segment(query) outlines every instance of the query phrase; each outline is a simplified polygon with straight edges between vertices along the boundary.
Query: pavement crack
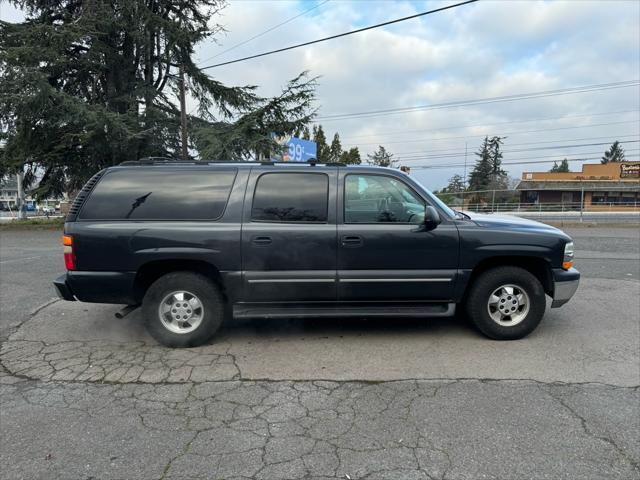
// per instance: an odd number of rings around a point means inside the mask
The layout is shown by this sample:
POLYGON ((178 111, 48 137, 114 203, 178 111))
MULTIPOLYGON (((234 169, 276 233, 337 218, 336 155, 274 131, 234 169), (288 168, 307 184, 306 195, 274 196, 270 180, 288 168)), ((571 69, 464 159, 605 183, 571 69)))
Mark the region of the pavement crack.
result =
POLYGON ((584 432, 589 437, 599 440, 608 444, 622 457, 629 463, 636 472, 640 473, 640 463, 634 459, 611 438, 603 435, 599 435, 591 430, 586 419, 581 415, 563 399, 561 395, 555 395, 553 392, 546 390, 547 394, 563 407, 575 418, 579 421, 584 432))
POLYGON ((160 480, 165 480, 172 466, 173 462, 184 456, 184 455, 188 454, 192 444, 200 432, 196 431, 191 438, 191 439, 186 442, 181 452, 177 455, 169 460, 165 466, 163 470, 161 475, 160 480))

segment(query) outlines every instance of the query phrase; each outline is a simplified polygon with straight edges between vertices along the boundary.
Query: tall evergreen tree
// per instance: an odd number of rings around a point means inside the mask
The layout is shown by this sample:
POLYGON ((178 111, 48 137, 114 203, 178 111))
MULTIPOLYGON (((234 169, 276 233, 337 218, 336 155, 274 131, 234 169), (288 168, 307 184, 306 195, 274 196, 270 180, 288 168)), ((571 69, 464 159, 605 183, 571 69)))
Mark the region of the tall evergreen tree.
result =
POLYGON ((291 133, 311 120, 315 80, 300 76, 290 82, 280 96, 270 99, 257 96, 254 86, 228 87, 210 77, 193 63, 194 48, 199 42, 218 33, 222 27, 215 24, 215 19, 224 5, 224 0, 47 0, 13 0, 14 4, 26 11, 26 21, 16 24, 0 23, 0 175, 26 168, 26 180, 33 180, 37 171, 44 173, 38 193, 45 195, 79 188, 87 178, 100 168, 145 156, 180 156, 180 114, 177 100, 180 84, 177 66, 184 66, 187 92, 198 102, 198 115, 188 117, 192 146, 214 158, 242 156, 257 149, 276 145, 270 133, 291 133))
POLYGON ((475 191, 480 190, 486 190, 491 182, 492 170, 493 172, 491 157, 491 148, 489 138, 485 137, 479 151, 474 154, 478 157, 474 168, 469 177, 469 190, 475 191))
POLYGON ((506 171, 501 167, 503 155, 500 149, 502 144, 504 140, 504 137, 494 136, 489 141, 489 149, 491 166, 491 170, 492 180, 495 181, 507 175, 506 171))
POLYGON ((337 132, 334 135, 332 142, 329 149, 329 162, 339 162, 342 154, 342 148, 339 135, 337 132))
POLYGON ((494 190, 508 189, 508 181, 507 172, 501 167, 503 155, 501 151, 501 146, 505 137, 494 136, 489 141, 489 145, 491 168, 491 175, 488 188, 494 190))
POLYGON ((478 158, 469 178, 469 190, 477 190, 502 189, 507 187, 507 172, 501 167, 503 155, 501 151, 501 146, 505 138, 495 136, 491 138, 485 137, 479 151, 475 153, 478 158))
POLYGON ((612 162, 625 162, 625 155, 624 150, 621 146, 619 141, 616 140, 609 149, 605 151, 604 155, 601 160, 601 164, 606 164, 612 162))
POLYGON ((307 140, 311 140, 311 137, 309 129, 307 125, 305 125, 302 131, 302 139, 307 140))
POLYGON ((389 153, 384 147, 380 145, 376 151, 372 154, 367 155, 369 164, 384 167, 393 167, 397 164, 397 160, 393 160, 393 154, 389 153))
POLYGON ((342 152, 340 158, 340 162, 348 165, 350 164, 357 165, 361 164, 361 159, 358 147, 353 147, 346 151, 342 152))
POLYGON ((330 151, 329 153, 330 148, 327 142, 325 134, 322 125, 313 126, 313 140, 316 144, 317 152, 317 156, 316 158, 318 162, 325 163, 329 161, 330 151))

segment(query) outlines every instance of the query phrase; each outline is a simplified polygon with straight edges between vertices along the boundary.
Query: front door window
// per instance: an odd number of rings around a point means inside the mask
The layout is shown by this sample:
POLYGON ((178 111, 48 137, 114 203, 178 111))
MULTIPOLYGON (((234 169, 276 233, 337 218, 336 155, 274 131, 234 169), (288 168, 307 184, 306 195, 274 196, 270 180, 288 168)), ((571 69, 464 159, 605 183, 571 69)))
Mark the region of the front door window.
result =
POLYGON ((417 194, 401 181, 391 177, 380 175, 365 175, 349 174, 345 180, 345 209, 344 213, 345 223, 402 223, 419 224, 423 222, 424 218, 425 203, 417 194))

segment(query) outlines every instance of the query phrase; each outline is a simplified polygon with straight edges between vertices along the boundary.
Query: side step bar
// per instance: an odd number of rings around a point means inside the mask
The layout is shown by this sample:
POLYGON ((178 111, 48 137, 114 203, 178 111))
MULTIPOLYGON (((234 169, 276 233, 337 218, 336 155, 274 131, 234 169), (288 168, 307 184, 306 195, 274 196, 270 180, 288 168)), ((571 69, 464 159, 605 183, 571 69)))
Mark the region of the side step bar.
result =
POLYGON ((314 317, 318 318, 373 317, 452 317, 455 313, 455 303, 433 303, 435 304, 384 306, 356 306, 352 305, 330 306, 315 305, 309 306, 302 306, 298 305, 292 306, 247 305, 237 304, 233 306, 233 317, 238 318, 305 318, 314 317))

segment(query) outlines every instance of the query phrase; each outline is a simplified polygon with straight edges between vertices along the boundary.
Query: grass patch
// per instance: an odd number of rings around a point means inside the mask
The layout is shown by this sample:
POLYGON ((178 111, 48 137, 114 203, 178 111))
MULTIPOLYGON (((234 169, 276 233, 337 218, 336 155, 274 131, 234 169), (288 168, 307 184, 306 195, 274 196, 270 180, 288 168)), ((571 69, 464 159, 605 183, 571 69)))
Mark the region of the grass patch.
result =
POLYGON ((22 220, 0 221, 0 230, 21 230, 32 229, 36 230, 53 229, 61 229, 64 225, 64 217, 55 218, 29 218, 22 220))

